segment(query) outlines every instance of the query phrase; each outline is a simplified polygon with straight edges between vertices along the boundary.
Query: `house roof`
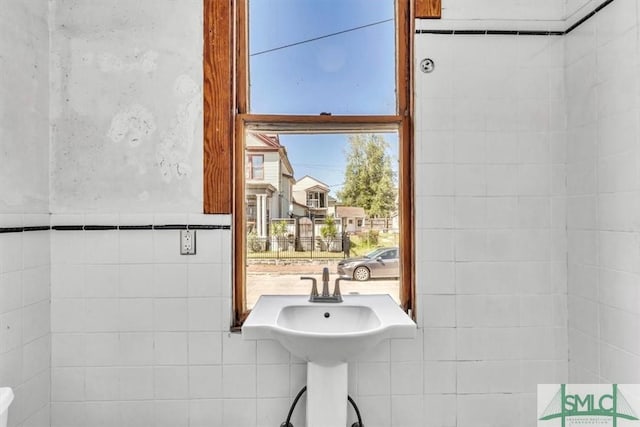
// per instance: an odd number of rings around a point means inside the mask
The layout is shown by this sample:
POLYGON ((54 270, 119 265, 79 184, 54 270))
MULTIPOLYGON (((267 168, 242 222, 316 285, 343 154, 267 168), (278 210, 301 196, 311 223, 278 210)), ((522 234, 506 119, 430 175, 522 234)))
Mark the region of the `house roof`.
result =
POLYGON ((248 145, 245 147, 245 151, 250 152, 279 152, 282 161, 287 171, 287 175, 293 176, 294 170, 290 162, 286 148, 280 144, 279 135, 277 134, 251 133, 254 142, 260 143, 260 145, 248 145))
POLYGON ((336 217, 343 218, 362 218, 366 217, 364 208, 360 207, 340 206, 336 206, 336 217))
POLYGON ((309 175, 305 175, 305 176, 301 178, 296 181, 295 186, 300 190, 304 190, 320 188, 325 191, 329 192, 329 187, 328 185, 309 175), (304 187, 300 184, 305 180, 311 181, 308 186, 304 187))

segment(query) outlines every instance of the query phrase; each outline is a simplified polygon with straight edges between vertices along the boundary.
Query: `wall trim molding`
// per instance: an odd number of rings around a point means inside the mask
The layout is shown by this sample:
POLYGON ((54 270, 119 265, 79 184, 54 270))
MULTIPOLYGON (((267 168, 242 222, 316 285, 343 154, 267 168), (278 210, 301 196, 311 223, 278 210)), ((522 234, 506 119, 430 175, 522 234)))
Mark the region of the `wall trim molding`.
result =
MULTIPOLYGON (((488 29, 439 29, 435 28, 431 29, 416 29, 415 34, 429 34, 452 35, 510 35, 533 36, 564 36, 570 33, 594 16, 603 9, 615 0, 605 0, 589 12, 564 30, 516 30, 498 29, 494 30, 488 29)), ((441 21, 439 23, 445 24, 447 21, 441 21)), ((568 19, 561 22, 567 23, 568 19)))
POLYGON ((97 231, 116 230, 120 231, 143 230, 231 230, 231 225, 193 224, 170 224, 152 225, 148 225, 65 225, 43 226, 9 227, 0 227, 0 234, 39 231, 97 231))

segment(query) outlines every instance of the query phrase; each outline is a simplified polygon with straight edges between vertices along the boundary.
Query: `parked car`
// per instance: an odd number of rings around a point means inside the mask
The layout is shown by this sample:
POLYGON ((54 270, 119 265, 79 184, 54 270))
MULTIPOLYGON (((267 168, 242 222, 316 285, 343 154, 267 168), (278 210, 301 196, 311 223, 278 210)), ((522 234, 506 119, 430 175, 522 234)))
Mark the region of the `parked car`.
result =
POLYGON ((345 277, 359 281, 365 281, 370 279, 399 277, 399 252, 398 247, 388 247, 386 248, 379 248, 361 257, 345 259, 339 262, 337 268, 337 272, 341 277, 345 277))

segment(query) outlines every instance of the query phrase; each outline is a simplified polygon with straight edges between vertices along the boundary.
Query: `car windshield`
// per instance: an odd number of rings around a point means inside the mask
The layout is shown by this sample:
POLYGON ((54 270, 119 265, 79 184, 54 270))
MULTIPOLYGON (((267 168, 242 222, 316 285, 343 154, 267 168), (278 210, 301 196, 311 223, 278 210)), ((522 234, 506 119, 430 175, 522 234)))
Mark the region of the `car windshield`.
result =
POLYGON ((373 259, 380 255, 380 254, 386 250, 387 249, 382 248, 378 248, 369 253, 365 255, 365 258, 373 259))

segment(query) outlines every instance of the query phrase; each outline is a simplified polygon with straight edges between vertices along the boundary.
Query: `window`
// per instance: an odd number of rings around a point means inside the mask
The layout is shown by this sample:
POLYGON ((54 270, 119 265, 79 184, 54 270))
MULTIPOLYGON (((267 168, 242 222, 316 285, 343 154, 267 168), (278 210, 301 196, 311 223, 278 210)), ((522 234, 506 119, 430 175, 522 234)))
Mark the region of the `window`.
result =
MULTIPOLYGON (((384 261, 391 266, 385 272, 386 276, 399 276, 397 296, 404 309, 414 309, 413 282, 412 166, 410 88, 410 57, 411 23, 408 0, 382 0, 372 8, 370 0, 239 0, 236 4, 236 90, 234 234, 234 308, 236 325, 240 325, 259 292, 247 286, 247 266, 255 253, 279 254, 289 251, 298 254, 318 251, 327 257, 340 252, 342 259, 355 250, 335 230, 349 227, 340 220, 333 220, 336 210, 341 204, 332 183, 310 175, 301 176, 301 163, 288 162, 295 139, 313 138, 312 146, 329 150, 329 139, 356 140, 360 138, 382 139, 381 146, 393 145, 396 149, 390 174, 393 178, 393 207, 380 214, 373 209, 350 216, 357 219, 358 229, 352 225, 343 235, 368 232, 369 241, 383 237, 390 239, 388 246, 397 246, 384 261), (357 41, 350 45, 337 38, 348 35, 357 41), (258 159, 254 142, 261 141, 262 158, 258 159), (319 40, 332 42, 323 45, 317 44, 319 40)), ((307 287, 299 286, 299 292, 308 293, 307 287)), ((365 209, 360 205, 348 207, 361 210, 365 209)), ((318 157, 308 156, 310 164, 318 157)))
POLYGON ((247 173, 246 177, 250 180, 264 180, 264 155, 247 155, 247 173))

